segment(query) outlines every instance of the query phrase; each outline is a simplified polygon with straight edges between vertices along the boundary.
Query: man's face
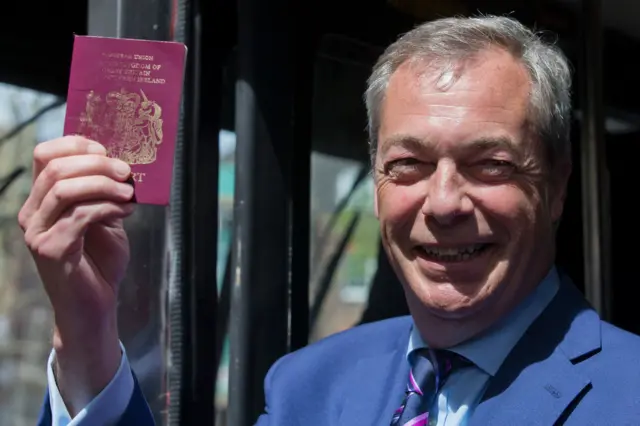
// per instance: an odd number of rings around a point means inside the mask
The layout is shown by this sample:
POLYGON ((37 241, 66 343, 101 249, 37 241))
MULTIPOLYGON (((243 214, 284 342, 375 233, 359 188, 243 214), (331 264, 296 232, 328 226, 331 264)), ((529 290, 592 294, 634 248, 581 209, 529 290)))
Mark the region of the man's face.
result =
POLYGON ((552 264, 554 252, 553 223, 561 216, 566 177, 554 184, 547 166, 543 148, 530 129, 528 114, 530 82, 526 69, 508 53, 500 50, 489 50, 464 63, 458 78, 446 85, 448 77, 419 64, 403 64, 391 78, 381 112, 376 170, 376 212, 380 222, 383 241, 391 262, 404 284, 409 306, 414 316, 427 314, 445 319, 501 316, 543 278, 552 264))

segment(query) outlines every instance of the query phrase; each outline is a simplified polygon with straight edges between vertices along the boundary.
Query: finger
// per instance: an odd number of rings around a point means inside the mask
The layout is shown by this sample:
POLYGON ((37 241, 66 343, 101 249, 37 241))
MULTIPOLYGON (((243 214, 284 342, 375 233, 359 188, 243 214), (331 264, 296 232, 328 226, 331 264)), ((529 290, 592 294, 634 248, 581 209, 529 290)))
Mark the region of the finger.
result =
MULTIPOLYGON (((40 206, 44 198, 51 189, 57 182, 62 180, 84 176, 99 175, 103 175, 118 181, 125 181, 131 174, 131 169, 128 164, 118 159, 109 158, 105 156, 88 154, 90 155, 76 155, 65 157, 60 157, 52 159, 42 171, 35 181, 28 197, 25 203, 22 214, 30 217, 40 206)), ((23 219, 28 221, 28 217, 23 219)))
POLYGON ((131 200, 134 190, 131 185, 113 180, 105 176, 85 176, 57 181, 44 198, 40 206, 33 215, 28 226, 36 232, 42 232, 52 226, 65 211, 77 204, 101 201, 109 201, 119 203, 125 203, 131 200))
POLYGON ((44 232, 32 235, 30 229, 27 233, 26 240, 29 247, 36 255, 38 259, 57 262, 67 259, 82 250, 83 237, 90 225, 102 222, 125 218, 134 211, 135 205, 131 203, 102 202, 89 202, 78 204, 67 210, 55 224, 44 232))
POLYGON ((56 158, 75 155, 90 154, 106 156, 106 149, 99 143, 80 136, 66 136, 61 138, 56 139, 40 143, 35 147, 33 157, 33 179, 35 180, 50 161, 56 158))

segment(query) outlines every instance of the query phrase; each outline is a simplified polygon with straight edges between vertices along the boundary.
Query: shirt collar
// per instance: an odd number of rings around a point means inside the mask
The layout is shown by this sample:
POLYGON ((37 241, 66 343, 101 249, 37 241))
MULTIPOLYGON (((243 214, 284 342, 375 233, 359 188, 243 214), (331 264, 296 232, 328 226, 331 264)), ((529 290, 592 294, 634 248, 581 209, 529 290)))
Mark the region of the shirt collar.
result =
MULTIPOLYGON (((543 312, 558 291, 560 279, 554 266, 544 279, 529 296, 506 317, 500 321, 487 332, 478 337, 448 349, 463 356, 491 376, 495 375, 509 353, 535 319, 543 312)), ((427 346, 422 339, 415 325, 411 333, 407 355, 417 349, 426 348, 427 346)))

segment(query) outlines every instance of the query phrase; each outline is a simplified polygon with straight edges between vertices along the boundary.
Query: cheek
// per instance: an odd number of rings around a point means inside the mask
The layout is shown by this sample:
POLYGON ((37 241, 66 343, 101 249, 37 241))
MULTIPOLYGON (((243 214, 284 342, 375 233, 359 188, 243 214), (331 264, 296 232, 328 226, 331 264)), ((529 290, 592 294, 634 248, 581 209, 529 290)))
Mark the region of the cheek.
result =
POLYGON ((382 184, 377 188, 378 208, 379 220, 385 226, 396 224, 405 224, 407 221, 412 222, 419 213, 424 202, 425 196, 424 192, 420 185, 402 186, 391 184, 382 184))
POLYGON ((532 229, 531 224, 535 222, 537 210, 541 204, 538 196, 527 194, 516 186, 506 185, 502 186, 485 187, 469 195, 474 199, 475 206, 486 215, 489 222, 496 227, 500 227, 504 231, 509 234, 510 238, 519 238, 526 229, 532 229))

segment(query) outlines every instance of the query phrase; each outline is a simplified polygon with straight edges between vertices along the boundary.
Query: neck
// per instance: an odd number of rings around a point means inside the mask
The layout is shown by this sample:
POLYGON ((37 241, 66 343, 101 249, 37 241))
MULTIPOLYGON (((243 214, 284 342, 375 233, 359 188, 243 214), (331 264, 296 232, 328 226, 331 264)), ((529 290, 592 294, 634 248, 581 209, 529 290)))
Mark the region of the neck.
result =
POLYGON ((410 310, 416 326, 423 340, 430 348, 437 349, 443 349, 450 348, 472 339, 489 329, 495 322, 485 318, 481 320, 469 318, 451 319, 442 317, 430 312, 422 307, 414 310, 410 305, 410 310))

